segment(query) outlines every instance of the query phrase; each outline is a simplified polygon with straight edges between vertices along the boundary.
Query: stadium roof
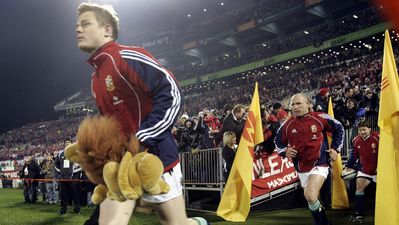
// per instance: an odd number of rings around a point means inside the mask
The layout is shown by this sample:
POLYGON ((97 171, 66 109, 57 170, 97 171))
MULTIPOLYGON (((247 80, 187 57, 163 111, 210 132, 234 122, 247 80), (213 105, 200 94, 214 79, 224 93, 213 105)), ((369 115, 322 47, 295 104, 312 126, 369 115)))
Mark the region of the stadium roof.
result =
POLYGON ((356 11, 369 7, 372 3, 368 0, 351 1, 345 0, 328 0, 312 1, 316 4, 305 5, 305 0, 291 0, 282 11, 273 10, 273 3, 278 5, 279 1, 269 0, 245 0, 219 1, 211 0, 197 1, 193 0, 183 1, 175 0, 169 1, 166 6, 164 2, 157 4, 155 0, 151 0, 149 5, 142 4, 144 11, 152 4, 158 8, 155 12, 156 16, 149 21, 152 25, 146 31, 141 25, 141 33, 132 29, 128 29, 125 39, 148 49, 165 65, 171 67, 176 67, 185 63, 200 61, 202 57, 210 57, 239 48, 245 48, 253 45, 261 40, 270 40, 287 36, 299 31, 304 32, 306 28, 325 23, 333 24, 333 20, 356 11), (158 48, 148 43, 152 40, 159 40, 168 35, 176 35, 174 41, 176 45, 171 48, 158 48), (244 24, 247 22, 238 22, 226 25, 224 21, 233 21, 247 16, 252 18, 254 24, 244 24), (255 10, 262 7, 272 11, 272 15, 252 15, 255 10), (250 27, 239 31, 239 24, 250 27), (212 31, 212 27, 217 27, 216 31, 212 31))

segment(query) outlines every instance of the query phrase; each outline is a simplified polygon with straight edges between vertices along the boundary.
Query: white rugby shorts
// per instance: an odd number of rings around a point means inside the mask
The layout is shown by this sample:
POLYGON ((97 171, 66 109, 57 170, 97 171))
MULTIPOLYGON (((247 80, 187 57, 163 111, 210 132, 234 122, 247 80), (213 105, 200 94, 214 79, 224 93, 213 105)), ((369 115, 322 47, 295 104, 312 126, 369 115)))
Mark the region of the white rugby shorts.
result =
POLYGON ((329 173, 329 167, 324 166, 315 166, 309 172, 299 173, 298 171, 298 177, 299 177, 302 188, 305 188, 308 182, 310 175, 319 175, 325 178, 326 179, 329 173))
POLYGON ((376 175, 372 175, 366 174, 360 171, 358 171, 357 174, 357 176, 355 177, 360 178, 364 178, 369 180, 375 183, 376 183, 376 175))
POLYGON ((155 195, 151 195, 144 193, 141 198, 143 200, 146 202, 151 203, 162 203, 170 200, 182 195, 182 174, 181 170, 180 163, 177 163, 170 171, 163 174, 161 178, 170 186, 170 188, 169 192, 165 194, 155 195))

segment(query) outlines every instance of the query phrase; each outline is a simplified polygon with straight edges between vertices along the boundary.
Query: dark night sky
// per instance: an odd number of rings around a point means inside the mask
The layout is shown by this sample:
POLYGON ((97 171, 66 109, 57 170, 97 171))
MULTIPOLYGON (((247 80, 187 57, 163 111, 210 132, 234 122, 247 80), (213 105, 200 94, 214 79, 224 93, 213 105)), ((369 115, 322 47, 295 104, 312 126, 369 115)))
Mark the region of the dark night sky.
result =
POLYGON ((0 39, 0 71, 1 83, 0 94, 2 99, 0 103, 0 132, 32 122, 57 118, 53 109, 54 104, 60 99, 69 95, 83 87, 89 85, 90 67, 85 64, 86 55, 77 50, 74 30, 77 1, 43 0, 7 0, 1 2, 0 15, 0 25, 2 29, 0 39))
MULTIPOLYGON (((27 123, 57 119, 53 107, 57 101, 72 94, 82 88, 89 88, 91 69, 85 60, 90 56, 78 49, 76 43, 75 25, 76 21, 76 10, 81 0, 2 0, 0 10, 0 50, 1 54, 0 61, 0 73, 1 81, 0 94, 1 98, 0 105, 0 133, 23 125, 27 123)), ((200 4, 211 3, 215 4, 215 0, 170 0, 166 1, 160 0, 100 0, 100 2, 113 4, 118 12, 121 19, 121 29, 119 41, 124 44, 133 44, 134 34, 158 27, 172 24, 186 16, 186 11, 190 9, 201 8, 200 4)))

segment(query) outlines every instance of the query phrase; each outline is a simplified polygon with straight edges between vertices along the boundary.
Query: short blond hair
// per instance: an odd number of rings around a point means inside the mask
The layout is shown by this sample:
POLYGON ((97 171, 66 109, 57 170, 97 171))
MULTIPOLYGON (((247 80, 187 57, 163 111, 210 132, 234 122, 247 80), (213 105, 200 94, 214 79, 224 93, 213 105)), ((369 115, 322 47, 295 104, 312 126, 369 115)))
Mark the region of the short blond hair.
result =
POLYGON ((234 132, 230 131, 226 131, 223 135, 223 142, 224 146, 229 142, 230 142, 232 138, 236 137, 236 134, 234 132))
POLYGON ((100 4, 89 2, 84 2, 79 5, 78 10, 78 16, 86 12, 93 12, 96 18, 100 25, 105 26, 109 24, 112 28, 112 38, 117 41, 119 30, 119 19, 115 10, 113 6, 112 5, 104 4, 100 4))

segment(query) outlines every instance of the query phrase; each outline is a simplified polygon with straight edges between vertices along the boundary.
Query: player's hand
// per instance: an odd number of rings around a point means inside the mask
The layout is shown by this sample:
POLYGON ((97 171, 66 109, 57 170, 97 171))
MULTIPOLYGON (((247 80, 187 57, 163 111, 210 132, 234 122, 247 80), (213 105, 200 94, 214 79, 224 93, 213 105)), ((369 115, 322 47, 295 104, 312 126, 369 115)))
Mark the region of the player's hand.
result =
POLYGON ((288 159, 292 159, 292 158, 296 157, 297 153, 297 150, 295 150, 295 146, 291 146, 289 143, 286 150, 286 154, 285 154, 288 159))
POLYGON ((330 161, 333 162, 337 159, 338 153, 335 149, 330 149, 325 151, 328 152, 330 157, 330 161))

